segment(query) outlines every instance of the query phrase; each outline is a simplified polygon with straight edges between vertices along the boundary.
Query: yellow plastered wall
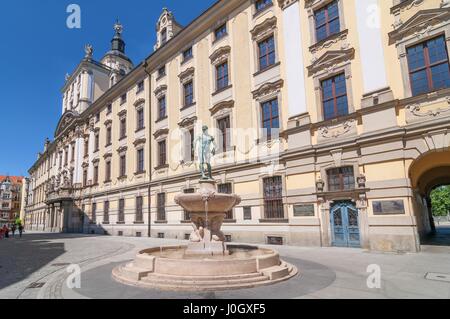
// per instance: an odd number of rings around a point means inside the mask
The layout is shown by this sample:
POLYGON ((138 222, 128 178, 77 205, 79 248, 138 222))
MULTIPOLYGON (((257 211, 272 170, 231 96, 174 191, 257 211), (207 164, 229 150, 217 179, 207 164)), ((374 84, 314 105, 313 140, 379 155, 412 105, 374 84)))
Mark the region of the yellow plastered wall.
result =
POLYGON ((365 173, 368 181, 383 181, 406 178, 404 166, 404 161, 391 161, 393 162, 388 162, 373 164, 365 165, 365 173))
POLYGON ((312 173, 299 174, 295 175, 291 175, 286 177, 286 186, 288 190, 300 189, 307 188, 315 187, 316 175, 313 171, 312 173))

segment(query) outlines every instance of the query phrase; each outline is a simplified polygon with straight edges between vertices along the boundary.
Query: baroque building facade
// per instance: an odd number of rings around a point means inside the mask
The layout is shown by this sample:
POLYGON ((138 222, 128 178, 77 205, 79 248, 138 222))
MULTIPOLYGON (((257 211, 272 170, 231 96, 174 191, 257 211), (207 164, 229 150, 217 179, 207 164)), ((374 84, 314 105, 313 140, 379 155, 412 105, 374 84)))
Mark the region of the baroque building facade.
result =
POLYGON ((22 195, 23 189, 22 185, 24 178, 17 176, 0 176, 0 228, 4 225, 9 225, 15 223, 16 219, 20 216, 22 195))
POLYGON ((234 192, 242 197, 242 203, 228 214, 223 229, 229 241, 296 245, 360 247, 384 251, 419 251, 421 239, 434 230, 429 193, 436 187, 450 182, 450 74, 448 53, 450 37, 450 2, 443 0, 223 0, 216 3, 184 28, 166 8, 157 23, 157 41, 154 52, 136 67, 126 55, 121 25, 117 22, 111 50, 98 62, 94 60, 91 46, 86 46, 86 55, 74 73, 67 77, 63 92, 63 113, 52 142, 48 141, 32 168, 26 194, 26 224, 28 228, 54 231, 185 239, 190 233, 189 215, 174 202, 175 194, 182 192, 196 192, 199 175, 196 165, 195 138, 206 124, 216 140, 217 151, 213 161, 213 176, 220 192, 234 192))

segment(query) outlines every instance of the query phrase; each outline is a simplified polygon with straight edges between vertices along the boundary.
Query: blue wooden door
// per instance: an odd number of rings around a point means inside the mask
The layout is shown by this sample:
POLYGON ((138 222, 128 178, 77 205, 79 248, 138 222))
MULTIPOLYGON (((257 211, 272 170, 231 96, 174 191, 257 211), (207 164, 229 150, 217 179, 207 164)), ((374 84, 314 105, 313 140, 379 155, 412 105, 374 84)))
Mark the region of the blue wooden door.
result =
POLYGON ((358 211, 352 202, 341 202, 334 205, 331 210, 331 221, 332 243, 333 246, 344 247, 360 247, 360 241, 359 220, 358 211))

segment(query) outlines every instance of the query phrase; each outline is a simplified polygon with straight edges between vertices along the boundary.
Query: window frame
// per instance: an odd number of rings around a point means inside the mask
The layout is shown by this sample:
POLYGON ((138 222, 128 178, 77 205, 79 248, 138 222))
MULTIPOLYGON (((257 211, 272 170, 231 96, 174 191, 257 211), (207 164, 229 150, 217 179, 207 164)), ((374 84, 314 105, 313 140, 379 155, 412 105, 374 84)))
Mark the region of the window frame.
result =
POLYGON ((126 154, 121 154, 119 157, 119 178, 123 178, 127 176, 126 171, 126 154))
POLYGON ((186 108, 193 105, 194 103, 194 84, 193 80, 190 80, 185 83, 183 83, 183 107, 186 108), (190 87, 190 92, 187 92, 187 88, 190 87), (190 101, 189 99, 190 97, 190 101))
POLYGON ((258 72, 261 72, 272 67, 273 66, 277 64, 276 40, 274 34, 272 34, 262 39, 257 41, 258 55, 258 72), (267 40, 272 39, 273 45, 273 51, 268 50, 267 48, 267 52, 264 53, 266 54, 262 54, 261 45, 263 43, 269 41, 267 40), (261 59, 266 56, 266 61, 267 65, 263 67, 262 68, 261 59), (270 61, 270 57, 272 53, 273 55, 273 60, 272 64, 270 61))
POLYGON ((345 72, 341 72, 320 80, 322 110, 323 118, 325 121, 339 118, 350 114, 349 97, 347 89, 346 77, 345 72), (338 106, 337 102, 338 98, 344 97, 344 95, 347 99, 347 114, 338 114, 338 106), (332 98, 325 100, 324 97, 323 83, 332 79, 332 98), (344 85, 345 89, 345 94, 336 95, 336 79, 341 76, 343 76, 344 85), (333 108, 334 112, 332 117, 326 119, 325 103, 333 100, 333 108))
POLYGON ((314 30, 316 42, 321 42, 342 31, 340 19, 341 19, 340 15, 341 15, 339 4, 339 0, 333 0, 314 10, 314 30), (335 2, 336 4, 338 15, 334 18, 330 20, 329 17, 329 7, 331 7, 335 2), (317 24, 317 14, 322 11, 326 12, 325 13, 325 22, 319 26, 317 24), (331 22, 336 21, 334 20, 338 20, 339 28, 336 32, 331 32, 330 27, 331 22), (318 37, 318 30, 325 26, 326 36, 320 39, 318 37))
POLYGON ((157 140, 158 152, 158 167, 163 167, 167 165, 167 139, 163 139, 158 141, 157 140), (162 147, 164 144, 164 148, 162 147))
POLYGON ((230 85, 229 70, 229 61, 227 60, 215 66, 215 80, 216 92, 226 89, 230 85), (220 69, 225 71, 222 75, 219 71, 220 69), (222 80, 223 84, 220 84, 222 80), (225 83, 225 78, 226 80, 226 86, 225 83))
POLYGON ((166 221, 167 216, 166 215, 166 193, 164 192, 157 194, 157 221, 162 222, 166 221))
POLYGON ((411 90, 411 96, 418 96, 424 94, 433 92, 442 89, 449 88, 450 85, 446 87, 442 88, 435 88, 433 79, 432 68, 439 65, 443 65, 447 64, 450 74, 450 65, 449 52, 448 48, 446 44, 446 39, 444 34, 441 34, 434 37, 429 38, 414 44, 406 46, 406 55, 408 70, 409 83, 411 90), (437 62, 431 63, 430 58, 430 53, 428 45, 431 41, 439 39, 439 37, 443 39, 445 54, 446 52, 446 59, 437 62), (419 46, 423 46, 424 62, 425 65, 414 70, 410 70, 410 56, 407 52, 411 49, 419 46), (428 90, 418 93, 414 92, 413 80, 412 75, 418 73, 424 70, 427 77, 428 90))
POLYGON ((222 24, 214 29, 214 42, 216 42, 228 36, 228 26, 227 22, 225 22, 222 24))
POLYGON ((280 132, 281 128, 281 120, 280 107, 279 98, 277 97, 273 97, 271 98, 260 102, 261 128, 263 131, 263 137, 267 137, 267 141, 269 141, 273 140, 274 136, 273 137, 272 131, 278 129, 280 132), (264 114, 264 107, 266 104, 270 104, 270 117, 269 119, 265 119, 264 114), (273 118, 273 109, 272 111, 274 101, 276 101, 277 109, 277 116, 273 118), (267 132, 267 128, 263 125, 268 121, 271 123, 270 128, 267 132), (278 128, 273 126, 273 123, 276 118, 278 121, 278 128))
POLYGON ((163 120, 167 118, 167 98, 166 94, 164 94, 157 98, 157 103, 158 107, 157 112, 158 110, 158 121, 163 120), (164 101, 164 106, 162 109, 161 106, 161 101, 164 101), (162 110, 163 108, 164 112, 162 114, 162 110))

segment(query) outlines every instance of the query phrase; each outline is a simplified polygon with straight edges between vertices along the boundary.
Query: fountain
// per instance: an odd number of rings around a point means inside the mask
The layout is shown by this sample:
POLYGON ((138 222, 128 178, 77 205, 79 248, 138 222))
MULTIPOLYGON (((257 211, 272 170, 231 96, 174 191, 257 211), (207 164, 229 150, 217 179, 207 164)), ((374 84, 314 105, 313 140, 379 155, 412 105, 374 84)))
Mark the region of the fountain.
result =
POLYGON ((291 278, 297 274, 297 268, 281 260, 279 254, 274 250, 248 246, 227 244, 221 227, 226 216, 225 212, 230 211, 241 202, 241 198, 234 194, 221 194, 216 191, 216 182, 212 179, 210 157, 215 154, 214 139, 207 134, 208 128, 204 126, 203 133, 196 141, 200 146, 199 150, 200 168, 202 175, 198 192, 193 194, 180 194, 176 196, 175 202, 190 213, 193 229, 187 246, 170 246, 147 249, 139 252, 133 262, 116 267, 112 274, 114 279, 122 283, 142 287, 168 290, 189 291, 211 291, 247 288, 277 283, 291 278))

